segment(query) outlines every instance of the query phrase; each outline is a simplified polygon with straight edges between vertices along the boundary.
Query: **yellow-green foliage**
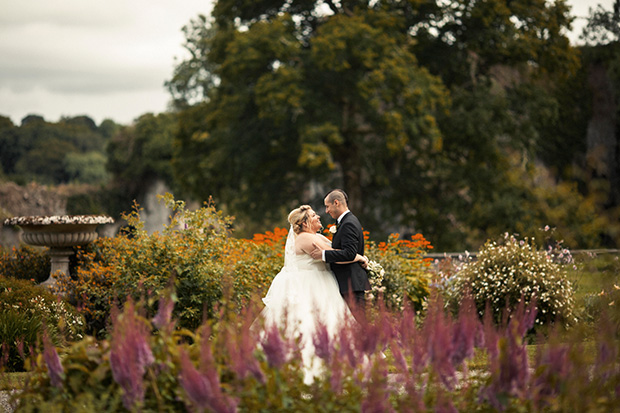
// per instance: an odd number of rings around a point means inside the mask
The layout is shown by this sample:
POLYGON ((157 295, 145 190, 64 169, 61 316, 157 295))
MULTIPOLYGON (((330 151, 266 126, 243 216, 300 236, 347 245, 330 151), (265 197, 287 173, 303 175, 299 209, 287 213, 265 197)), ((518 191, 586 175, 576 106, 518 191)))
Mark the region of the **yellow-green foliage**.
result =
MULTIPOLYGON (((223 216, 211 203, 195 211, 186 211, 183 201, 176 201, 168 194, 164 200, 175 213, 172 223, 162 232, 149 235, 144 231, 137 208, 126 217, 131 230, 124 232, 113 238, 100 238, 86 249, 78 251, 78 263, 75 275, 57 280, 60 290, 82 307, 93 333, 98 333, 104 330, 112 307, 117 300, 121 304, 127 297, 140 298, 156 297, 164 288, 173 282, 178 299, 176 316, 183 327, 196 328, 203 319, 203 311, 207 317, 213 317, 213 312, 225 289, 233 289, 232 296, 239 302, 251 294, 244 276, 256 278, 255 270, 262 270, 260 252, 255 255, 253 248, 238 249, 240 241, 231 237, 231 219, 223 216)), ((156 309, 152 307, 146 310, 152 314, 156 309)))

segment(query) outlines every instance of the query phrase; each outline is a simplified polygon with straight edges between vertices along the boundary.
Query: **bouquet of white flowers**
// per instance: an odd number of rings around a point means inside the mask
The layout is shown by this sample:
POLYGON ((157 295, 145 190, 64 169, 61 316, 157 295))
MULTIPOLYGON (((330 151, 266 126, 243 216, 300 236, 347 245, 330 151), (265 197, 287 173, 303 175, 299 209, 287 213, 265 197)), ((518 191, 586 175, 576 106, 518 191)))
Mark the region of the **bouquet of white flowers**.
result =
POLYGON ((369 260, 368 264, 366 268, 371 289, 368 291, 366 291, 366 295, 367 299, 372 300, 377 297, 379 293, 385 292, 385 288, 382 284, 385 273, 385 271, 381 264, 373 260, 369 260))

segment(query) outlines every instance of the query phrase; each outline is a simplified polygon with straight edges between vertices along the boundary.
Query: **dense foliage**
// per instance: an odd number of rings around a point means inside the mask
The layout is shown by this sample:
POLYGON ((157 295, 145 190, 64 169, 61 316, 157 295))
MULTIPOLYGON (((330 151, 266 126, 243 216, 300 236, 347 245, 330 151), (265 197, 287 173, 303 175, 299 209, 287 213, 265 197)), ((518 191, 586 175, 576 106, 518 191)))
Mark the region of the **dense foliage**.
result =
POLYGON ((474 249, 499 232, 524 233, 548 223, 558 228, 571 248, 617 246, 620 235, 617 207, 620 202, 620 146, 615 133, 620 82, 617 10, 593 9, 583 36, 588 45, 573 48, 565 35, 572 18, 566 1, 463 0, 443 2, 353 0, 344 2, 260 0, 249 2, 219 0, 210 17, 199 16, 183 28, 189 57, 179 62, 168 84, 176 110, 158 115, 145 114, 124 128, 107 119, 98 126, 85 116, 63 119, 54 124, 34 115, 24 118, 19 126, 0 116, 0 178, 24 183, 32 179, 47 183, 72 182, 108 185, 74 195, 67 206, 70 213, 109 213, 117 218, 133 199, 141 203, 153 180, 164 181, 177 196, 203 201, 213 196, 225 213, 236 216, 237 235, 246 237, 278 224, 292 207, 302 203, 319 205, 326 190, 335 186, 348 190, 354 212, 378 241, 395 231, 407 235, 423 232, 439 250, 474 249))
MULTIPOLYGON (((87 248, 79 249, 74 274, 57 279, 59 291, 82 310, 86 318, 89 333, 102 336, 105 332, 110 314, 116 303, 122 303, 129 297, 147 300, 146 312, 152 316, 157 309, 156 298, 169 287, 174 288, 178 304, 174 313, 181 327, 196 329, 205 318, 213 318, 219 303, 226 294, 239 310, 251 299, 264 296, 273 278, 283 265, 283 253, 287 230, 277 228, 249 239, 238 239, 231 236, 232 218, 226 216, 211 203, 195 211, 186 210, 184 201, 176 201, 168 193, 163 199, 174 212, 172 223, 161 233, 146 234, 137 208, 126 217, 130 228, 113 238, 100 238, 87 248)), ((429 294, 430 279, 425 271, 425 253, 431 245, 419 234, 409 240, 399 240, 395 234, 386 242, 378 244, 369 241, 366 251, 370 257, 384 264, 386 272, 383 283, 385 287, 385 300, 390 307, 400 309, 408 303, 420 310, 429 294)))
POLYGON ((7 248, 0 248, 0 275, 2 276, 25 280, 31 280, 39 283, 43 282, 49 277, 51 269, 51 264, 50 257, 42 249, 22 244, 17 247, 7 248))
POLYGON ((13 124, 8 118, 0 117, 0 174, 13 181, 24 184, 33 180, 45 184, 79 183, 96 184, 105 183, 108 177, 105 167, 106 162, 105 149, 106 144, 120 126, 109 120, 105 120, 98 126, 88 116, 79 116, 71 118, 63 118, 57 123, 46 122, 42 117, 31 115, 23 119, 19 126, 13 124))
MULTIPOLYGON (((616 172, 601 176, 584 154, 593 147, 587 141, 593 91, 587 81, 588 65, 564 35, 571 21, 567 2, 478 1, 436 2, 375 2, 261 1, 241 3, 221 0, 216 3, 211 19, 201 16, 184 28, 190 58, 178 65, 168 85, 180 111, 181 125, 176 139, 174 165, 180 184, 196 198, 214 197, 227 212, 236 215, 244 236, 252 232, 256 221, 275 223, 295 202, 320 203, 326 189, 338 185, 348 190, 353 209, 371 233, 382 238, 392 232, 423 232, 442 250, 477 247, 499 231, 518 232, 550 223, 565 227, 566 239, 584 248, 618 243, 617 218, 611 205, 617 205, 614 187, 616 172), (580 204, 577 222, 564 218, 580 204), (590 217, 597 217, 597 225, 588 227, 590 217), (542 181, 545 190, 536 192, 542 181)), ((618 162, 610 162, 607 169, 618 169, 618 162)), ((610 143, 607 152, 617 152, 610 143)))
POLYGON ((31 282, 0 275, 0 370, 11 371, 23 371, 25 361, 44 333, 57 345, 75 341, 83 338, 84 328, 84 319, 71 305, 56 296, 46 289, 31 282))

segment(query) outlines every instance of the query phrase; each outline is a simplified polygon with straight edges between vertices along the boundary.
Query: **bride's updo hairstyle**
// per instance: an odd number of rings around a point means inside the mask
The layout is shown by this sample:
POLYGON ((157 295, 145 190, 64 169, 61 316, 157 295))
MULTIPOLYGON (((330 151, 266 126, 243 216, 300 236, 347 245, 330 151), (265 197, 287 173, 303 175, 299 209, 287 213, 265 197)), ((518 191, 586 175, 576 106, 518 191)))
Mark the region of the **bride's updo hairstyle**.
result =
POLYGON ((288 221, 291 225, 295 234, 298 234, 302 232, 302 225, 308 221, 309 215, 312 208, 308 205, 303 205, 293 210, 292 210, 288 216, 288 221))

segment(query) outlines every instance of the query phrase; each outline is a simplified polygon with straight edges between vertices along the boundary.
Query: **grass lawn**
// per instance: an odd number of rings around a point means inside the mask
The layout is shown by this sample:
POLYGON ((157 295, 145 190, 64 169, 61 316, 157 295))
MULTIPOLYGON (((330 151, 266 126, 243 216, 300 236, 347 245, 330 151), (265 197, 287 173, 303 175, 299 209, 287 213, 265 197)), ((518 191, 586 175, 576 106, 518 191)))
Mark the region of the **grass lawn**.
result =
POLYGON ((619 255, 607 253, 593 256, 590 256, 584 253, 574 256, 576 269, 569 267, 568 276, 575 289, 577 305, 585 300, 589 295, 598 294, 603 290, 611 288, 614 285, 620 285, 620 262, 619 255))

